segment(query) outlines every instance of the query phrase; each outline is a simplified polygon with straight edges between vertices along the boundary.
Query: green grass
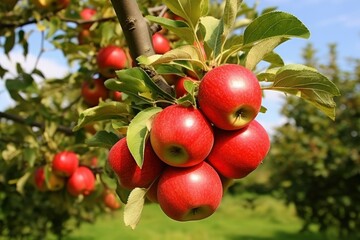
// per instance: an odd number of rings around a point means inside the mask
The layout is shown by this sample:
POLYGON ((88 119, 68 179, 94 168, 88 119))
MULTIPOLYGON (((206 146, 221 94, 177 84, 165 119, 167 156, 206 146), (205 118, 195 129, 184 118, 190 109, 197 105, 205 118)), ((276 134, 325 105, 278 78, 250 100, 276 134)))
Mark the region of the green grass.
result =
POLYGON ((98 219, 95 225, 85 224, 65 240, 114 240, 112 239, 139 240, 211 240, 268 240, 272 239, 281 240, 315 240, 332 239, 316 233, 298 233, 301 227, 301 221, 295 216, 294 209, 290 207, 286 207, 281 202, 269 197, 262 197, 256 200, 255 209, 244 208, 245 201, 239 197, 234 197, 226 196, 223 201, 217 212, 210 217, 201 221, 183 222, 177 222, 170 219, 164 215, 158 205, 152 204, 145 206, 141 220, 136 229, 134 230, 124 226, 123 219, 123 212, 119 211, 113 214, 104 216, 98 219))

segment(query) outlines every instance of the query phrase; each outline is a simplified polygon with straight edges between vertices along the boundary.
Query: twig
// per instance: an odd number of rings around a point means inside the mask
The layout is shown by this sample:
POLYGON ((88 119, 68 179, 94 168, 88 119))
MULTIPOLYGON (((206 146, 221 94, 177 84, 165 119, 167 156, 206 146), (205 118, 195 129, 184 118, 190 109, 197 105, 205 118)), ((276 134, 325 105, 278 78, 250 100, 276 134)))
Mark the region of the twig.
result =
MULTIPOLYGON (((45 129, 45 125, 43 123, 33 122, 29 122, 25 119, 19 116, 3 112, 0 112, 0 119, 2 118, 14 121, 14 122, 30 126, 39 128, 43 130, 45 129)), ((57 131, 60 132, 61 132, 68 136, 74 135, 74 133, 71 128, 65 126, 59 125, 58 124, 57 131)))
MULTIPOLYGON (((136 1, 132 0, 111 0, 113 6, 124 34, 126 40, 129 47, 131 56, 134 60, 141 56, 150 56, 155 54, 154 49, 152 43, 152 33, 149 24, 143 16, 136 1)), ((170 94, 173 92, 173 88, 170 87, 162 76, 156 73, 155 69, 150 69, 146 69, 147 72, 151 71, 150 77, 154 76, 154 82, 161 88, 166 92, 170 94)))

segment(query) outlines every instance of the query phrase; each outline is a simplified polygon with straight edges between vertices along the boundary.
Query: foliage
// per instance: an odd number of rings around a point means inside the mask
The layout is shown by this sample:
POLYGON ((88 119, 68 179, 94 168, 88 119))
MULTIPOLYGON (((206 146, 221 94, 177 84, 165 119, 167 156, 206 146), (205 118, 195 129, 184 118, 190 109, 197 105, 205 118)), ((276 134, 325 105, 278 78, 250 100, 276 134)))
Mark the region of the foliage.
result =
MULTIPOLYGON (((359 202, 360 190, 360 157, 359 147, 360 133, 360 96, 359 92, 360 82, 360 62, 356 59, 354 69, 350 72, 341 70, 336 61, 337 57, 335 45, 330 46, 330 62, 322 67, 327 76, 340 87, 342 97, 335 100, 338 107, 335 121, 329 120, 311 106, 289 97, 281 112, 287 117, 287 123, 277 129, 274 135, 272 149, 268 158, 272 173, 269 184, 285 198, 287 202, 295 204, 298 215, 306 221, 302 230, 307 230, 311 224, 316 224, 320 231, 336 230, 342 240, 348 234, 358 234, 360 214, 359 202)), ((313 67, 319 67, 318 62, 315 58, 313 47, 309 45, 304 52, 305 62, 313 67)))

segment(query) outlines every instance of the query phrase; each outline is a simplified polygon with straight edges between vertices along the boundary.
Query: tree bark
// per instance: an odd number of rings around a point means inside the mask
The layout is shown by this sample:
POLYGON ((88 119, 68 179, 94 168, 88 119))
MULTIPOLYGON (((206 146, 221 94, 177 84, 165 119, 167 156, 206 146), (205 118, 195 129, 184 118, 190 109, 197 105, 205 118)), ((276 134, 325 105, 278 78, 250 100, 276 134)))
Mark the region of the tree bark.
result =
MULTIPOLYGON (((145 56, 150 56, 155 54, 154 49, 152 43, 152 32, 150 27, 148 23, 142 14, 136 0, 111 0, 112 4, 117 16, 119 21, 128 45, 132 59, 136 62, 136 58, 142 55, 145 56)), ((151 68, 147 68, 143 70, 145 70, 158 86, 166 92, 171 94, 173 90, 167 83, 163 77, 157 74, 155 70, 151 68)))

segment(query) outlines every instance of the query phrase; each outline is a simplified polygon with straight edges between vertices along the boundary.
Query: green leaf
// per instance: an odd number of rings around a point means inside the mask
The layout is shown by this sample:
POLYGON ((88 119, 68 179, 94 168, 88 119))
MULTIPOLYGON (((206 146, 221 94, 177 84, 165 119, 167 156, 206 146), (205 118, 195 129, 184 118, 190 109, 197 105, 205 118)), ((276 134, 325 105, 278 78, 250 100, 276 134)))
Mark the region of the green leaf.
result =
POLYGON ((16 35, 15 37, 15 33, 16 32, 12 31, 11 30, 10 35, 8 35, 5 39, 5 45, 4 43, 5 54, 8 55, 15 45, 16 35))
POLYGON ((86 140, 86 144, 89 146, 97 147, 101 147, 109 149, 119 140, 119 138, 115 133, 104 131, 97 131, 96 134, 89 139, 86 140))
POLYGON ((117 182, 116 188, 116 192, 120 199, 123 204, 126 204, 128 200, 129 196, 131 192, 131 190, 126 189, 121 186, 117 180, 116 184, 117 182))
POLYGON ((249 51, 246 56, 245 63, 245 67, 251 70, 253 70, 260 61, 263 60, 264 56, 271 52, 279 45, 289 39, 287 39, 282 37, 272 37, 274 38, 269 38, 262 41, 261 41, 253 46, 249 51))
POLYGON ((102 103, 98 106, 84 110, 80 115, 78 121, 77 125, 73 128, 73 131, 77 131, 83 127, 87 124, 98 121, 116 119, 127 121, 128 118, 131 114, 131 110, 128 104, 112 101, 114 102, 108 102, 102 103))
POLYGON ((242 1, 243 0, 226 0, 223 17, 222 18, 224 25, 224 33, 225 37, 230 33, 234 25, 235 21, 237 17, 237 14, 240 8, 242 1))
POLYGON ((189 26, 186 22, 173 20, 161 17, 158 17, 149 15, 145 17, 151 22, 156 23, 169 30, 176 34, 179 37, 183 39, 190 44, 194 43, 195 35, 194 37, 194 32, 189 26))
POLYGON ((140 220, 142 211, 144 206, 147 189, 143 188, 134 188, 136 189, 132 190, 128 198, 127 204, 125 205, 124 212, 124 222, 126 226, 130 226, 133 229, 135 229, 140 220))
POLYGON ((17 180, 16 184, 16 188, 17 192, 19 192, 21 194, 25 193, 24 192, 24 188, 26 183, 31 176, 32 175, 31 171, 27 171, 24 175, 17 180))
POLYGON ((192 29, 194 29, 198 22, 199 18, 206 15, 208 11, 209 5, 209 1, 207 0, 164 0, 163 3, 174 13, 179 16, 183 18, 191 25, 192 29))
POLYGON ((288 38, 290 37, 309 38, 310 32, 302 22, 294 16, 288 13, 277 11, 273 11, 260 16, 247 26, 244 33, 244 45, 252 44, 258 41, 273 37, 284 37, 288 38))
POLYGON ((280 67, 284 66, 285 63, 284 62, 280 55, 274 52, 269 52, 271 53, 267 53, 263 58, 263 60, 269 63, 270 63, 269 69, 272 68, 280 67))
POLYGON ((215 58, 221 53, 221 49, 223 42, 223 38, 224 24, 223 20, 220 20, 215 18, 211 16, 205 16, 207 17, 202 17, 200 21, 201 24, 205 30, 204 42, 208 47, 207 51, 206 51, 208 56, 210 56, 208 49, 211 49, 215 58))
POLYGON ((285 93, 297 96, 307 101, 312 104, 320 110, 324 112, 327 116, 334 120, 335 118, 335 109, 336 105, 333 99, 334 96, 339 96, 340 92, 334 83, 332 82, 326 77, 318 72, 317 70, 303 65, 292 64, 283 67, 279 69, 274 78, 271 86, 264 88, 265 89, 281 91, 285 93))
POLYGON ((160 57, 156 59, 152 62, 149 64, 154 65, 168 63, 175 61, 181 60, 190 61, 194 64, 199 66, 204 70, 208 67, 201 61, 201 57, 199 51, 195 46, 191 45, 185 45, 178 48, 171 50, 160 57))
POLYGON ((132 120, 129 125, 127 132, 127 143, 128 147, 138 166, 141 168, 143 164, 144 158, 144 153, 145 145, 149 131, 149 122, 153 116, 162 110, 162 108, 157 107, 148 108, 143 110, 136 115, 132 120))

